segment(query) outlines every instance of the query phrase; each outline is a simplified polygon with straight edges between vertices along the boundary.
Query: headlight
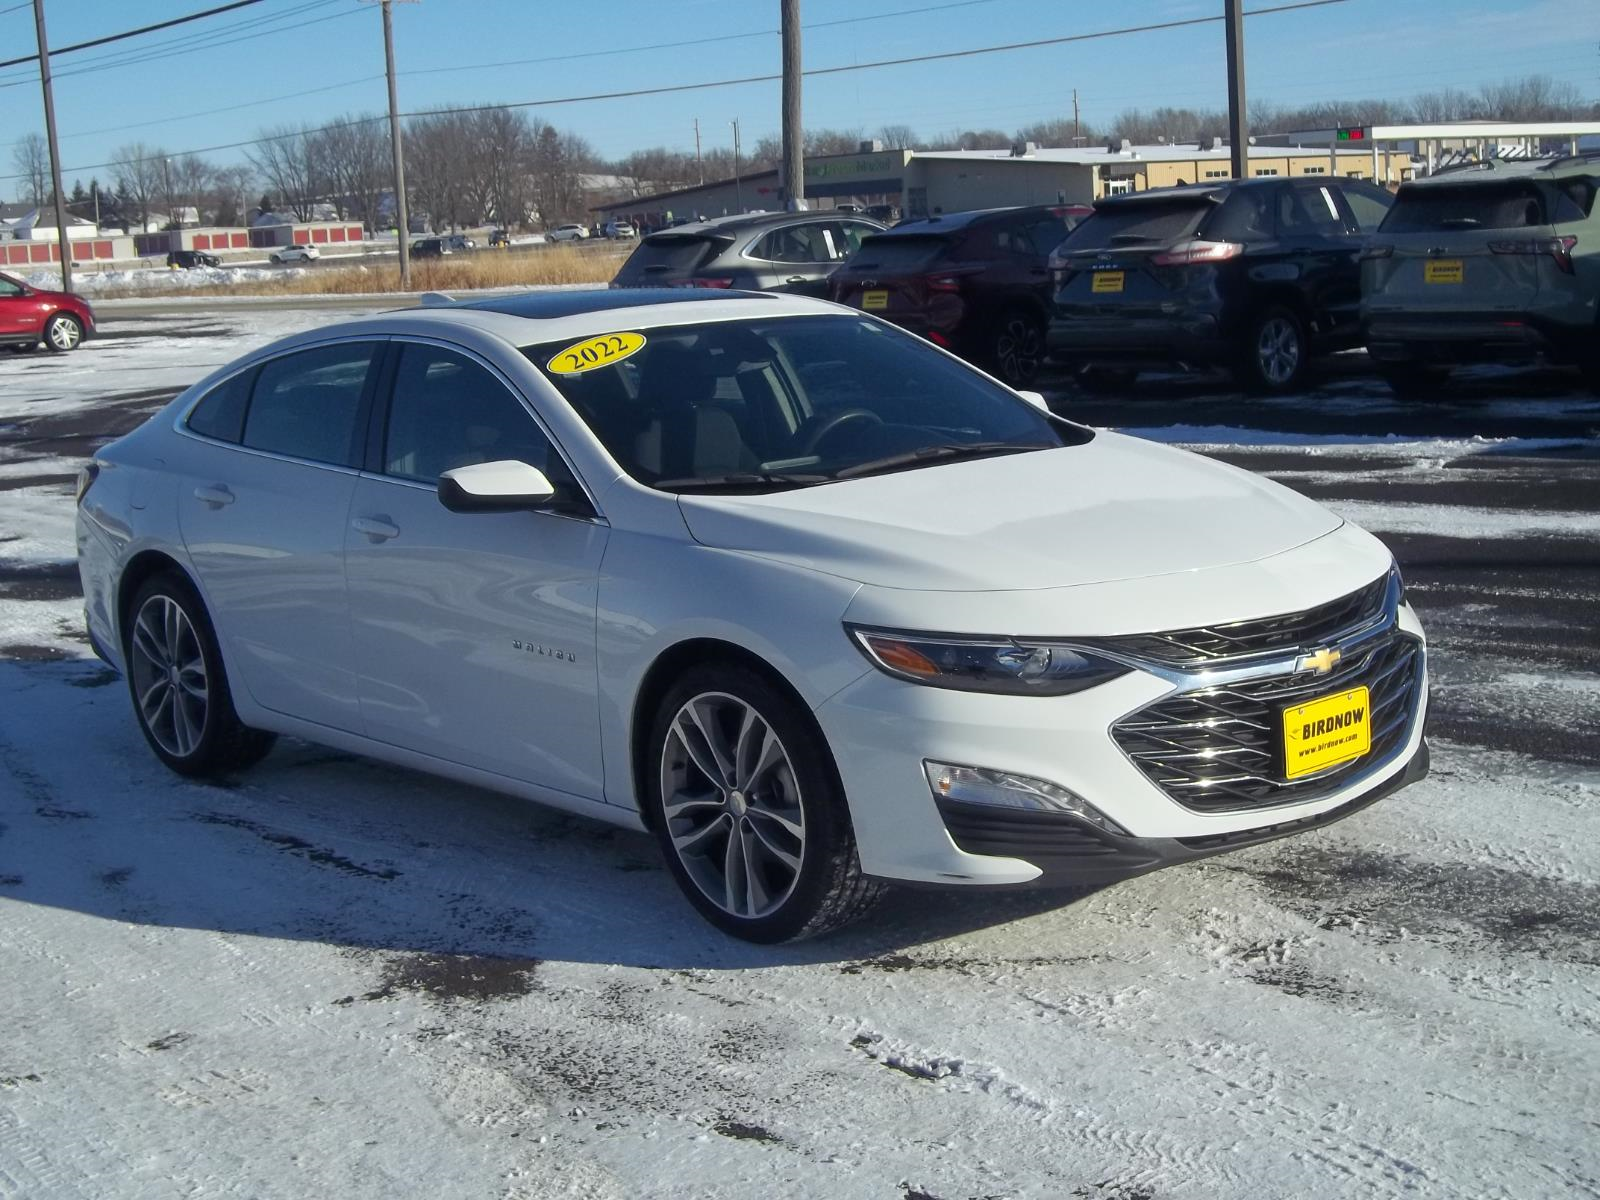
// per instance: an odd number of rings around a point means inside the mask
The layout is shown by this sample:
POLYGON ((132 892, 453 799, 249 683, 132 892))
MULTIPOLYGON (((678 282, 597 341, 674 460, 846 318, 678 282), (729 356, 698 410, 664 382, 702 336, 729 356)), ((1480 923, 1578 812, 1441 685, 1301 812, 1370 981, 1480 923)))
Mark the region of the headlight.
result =
POLYGON ((1127 673, 1130 668, 1069 647, 1048 643, 996 638, 966 638, 847 626, 852 637, 875 666, 889 674, 908 681, 949 689, 1018 695, 1058 696, 1077 692, 1127 673))

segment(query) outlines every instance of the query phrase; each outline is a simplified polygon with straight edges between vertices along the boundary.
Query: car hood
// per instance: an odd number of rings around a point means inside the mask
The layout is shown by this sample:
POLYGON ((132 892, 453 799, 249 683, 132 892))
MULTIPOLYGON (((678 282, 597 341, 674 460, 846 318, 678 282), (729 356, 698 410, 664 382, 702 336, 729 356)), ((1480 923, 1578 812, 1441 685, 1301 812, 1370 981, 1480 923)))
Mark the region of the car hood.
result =
POLYGON ((1341 518, 1292 491, 1237 468, 1135 438, 1103 432, 1084 445, 932 466, 766 495, 728 496, 681 495, 678 501, 691 535, 701 544, 793 563, 872 586, 939 591, 1010 591, 1065 587, 1228 566, 1278 554, 1323 536, 1342 525, 1341 518))

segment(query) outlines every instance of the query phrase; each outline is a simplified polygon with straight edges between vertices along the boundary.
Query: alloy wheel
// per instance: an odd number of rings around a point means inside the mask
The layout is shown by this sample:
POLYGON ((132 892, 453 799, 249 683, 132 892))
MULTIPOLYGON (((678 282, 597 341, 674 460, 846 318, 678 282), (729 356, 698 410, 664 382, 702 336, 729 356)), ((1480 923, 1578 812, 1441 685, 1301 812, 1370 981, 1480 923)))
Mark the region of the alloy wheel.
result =
POLYGON ((673 716, 662 751, 661 786, 664 818, 672 846, 687 875, 710 902, 731 916, 754 920, 774 913, 789 899, 799 881, 806 836, 805 821, 795 769, 779 736, 749 703, 727 693, 709 692, 692 697, 673 716))
POLYGON ((1038 370, 1042 348, 1042 336, 1036 324, 1021 315, 1014 315, 1005 320, 999 331, 996 342, 996 355, 1002 378, 1014 383, 1024 383, 1032 380, 1038 370))
POLYGON ((52 347, 60 351, 69 351, 75 348, 81 339, 81 330, 76 321, 70 318, 58 316, 51 321, 47 329, 46 335, 52 347))
POLYGON ((1273 316, 1263 322, 1258 331, 1256 351, 1261 377, 1271 386, 1283 386, 1293 378, 1299 368, 1302 352, 1300 331, 1295 322, 1286 316, 1273 316))
POLYGON ((209 699, 207 670, 201 643, 190 618, 173 598, 157 593, 144 602, 135 618, 130 646, 130 669, 136 701, 149 734, 166 752, 178 758, 187 758, 197 750, 205 729, 209 699))

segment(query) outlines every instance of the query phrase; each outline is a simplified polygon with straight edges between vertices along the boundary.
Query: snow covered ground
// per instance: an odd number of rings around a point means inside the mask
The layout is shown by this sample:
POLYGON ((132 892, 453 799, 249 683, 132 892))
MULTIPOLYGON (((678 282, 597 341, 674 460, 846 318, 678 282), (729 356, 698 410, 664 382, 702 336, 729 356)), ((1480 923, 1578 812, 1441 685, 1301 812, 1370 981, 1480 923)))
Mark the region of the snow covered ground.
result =
POLYGON ((106 336, 72 357, 0 356, 0 1198, 177 1197, 834 1197, 865 1200, 1600 1196, 1600 760, 1592 746, 1599 696, 1596 435, 1583 397, 1503 403, 1565 407, 1560 436, 1394 436, 1385 415, 1321 436, 1220 421, 1199 401, 1169 425, 1124 424, 1267 470, 1394 539, 1435 642, 1435 767, 1429 780, 1331 829, 1078 896, 898 894, 865 925, 823 942, 766 950, 723 939, 679 900, 648 839, 301 743, 283 744, 262 766, 217 786, 168 775, 139 739, 124 687, 82 645, 72 555, 70 475, 97 441, 252 344, 331 319, 327 310, 232 306, 162 315, 105 306, 106 336))

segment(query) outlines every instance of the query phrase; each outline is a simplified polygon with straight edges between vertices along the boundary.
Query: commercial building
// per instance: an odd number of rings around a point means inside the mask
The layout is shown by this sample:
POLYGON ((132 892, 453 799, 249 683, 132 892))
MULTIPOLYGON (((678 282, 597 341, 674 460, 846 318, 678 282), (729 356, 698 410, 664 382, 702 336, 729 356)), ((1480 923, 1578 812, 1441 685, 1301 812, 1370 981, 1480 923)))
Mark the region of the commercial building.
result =
MULTIPOLYGON (((1006 150, 922 151, 865 149, 859 154, 809 158, 805 162, 806 198, 812 208, 826 208, 846 200, 861 204, 892 203, 908 217, 996 206, 1056 203, 1086 204, 1107 195, 1225 179, 1232 177, 1230 148, 1221 140, 1207 139, 1198 143, 1134 146, 1124 141, 1096 147, 1040 148, 1029 142, 1006 150)), ((657 229, 675 220, 780 208, 777 171, 765 171, 699 186, 607 203, 591 209, 600 221, 626 217, 657 229)), ((1407 153, 1389 153, 1378 161, 1364 148, 1250 145, 1247 159, 1253 176, 1341 175, 1395 186, 1412 175, 1413 161, 1407 153)))

